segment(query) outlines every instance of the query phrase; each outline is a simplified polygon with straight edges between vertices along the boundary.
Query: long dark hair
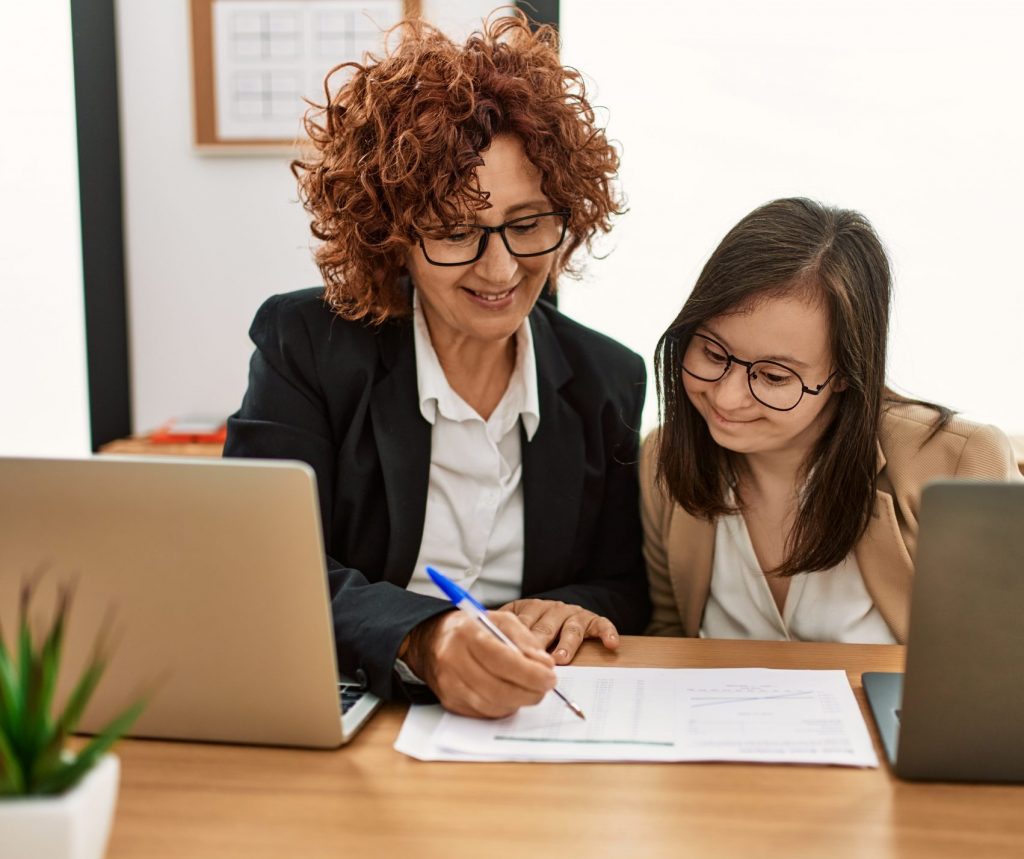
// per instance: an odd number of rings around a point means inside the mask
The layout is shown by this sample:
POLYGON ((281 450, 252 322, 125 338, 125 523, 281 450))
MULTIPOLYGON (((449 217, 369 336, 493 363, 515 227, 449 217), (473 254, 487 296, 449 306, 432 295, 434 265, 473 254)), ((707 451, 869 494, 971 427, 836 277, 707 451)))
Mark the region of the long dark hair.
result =
MULTIPOLYGON (((821 301, 830 320, 829 338, 837 378, 845 383, 833 415, 803 467, 807 478, 782 564, 771 573, 783 576, 832 568, 845 558, 865 531, 873 506, 877 480, 877 437, 885 402, 912 402, 890 391, 885 384, 886 356, 891 297, 891 272, 886 252, 870 223, 858 212, 826 206, 801 197, 768 202, 745 217, 728 233, 710 257, 682 309, 658 343, 655 364, 662 425, 658 455, 658 479, 672 498, 691 514, 708 520, 737 511, 729 502, 729 490, 736 484, 740 459, 717 444, 683 388, 681 359, 696 328, 712 319, 769 297, 797 291, 821 301)), ((936 431, 952 413, 937 407, 936 431)))

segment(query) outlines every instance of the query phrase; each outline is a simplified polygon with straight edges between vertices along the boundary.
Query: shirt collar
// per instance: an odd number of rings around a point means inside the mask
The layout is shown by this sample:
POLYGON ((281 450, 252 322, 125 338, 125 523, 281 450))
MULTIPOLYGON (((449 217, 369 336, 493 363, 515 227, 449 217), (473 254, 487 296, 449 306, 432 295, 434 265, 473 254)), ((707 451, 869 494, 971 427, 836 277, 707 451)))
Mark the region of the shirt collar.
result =
MULTIPOLYGON (((438 411, 451 420, 467 420, 477 416, 449 385, 431 341, 425 317, 419 300, 418 291, 413 289, 413 326, 419 405, 421 414, 431 425, 435 424, 438 411)), ((530 321, 528 316, 516 331, 516 362, 508 387, 495 413, 506 415, 513 422, 521 418, 528 442, 533 439, 539 425, 539 399, 534 341, 530 321)))

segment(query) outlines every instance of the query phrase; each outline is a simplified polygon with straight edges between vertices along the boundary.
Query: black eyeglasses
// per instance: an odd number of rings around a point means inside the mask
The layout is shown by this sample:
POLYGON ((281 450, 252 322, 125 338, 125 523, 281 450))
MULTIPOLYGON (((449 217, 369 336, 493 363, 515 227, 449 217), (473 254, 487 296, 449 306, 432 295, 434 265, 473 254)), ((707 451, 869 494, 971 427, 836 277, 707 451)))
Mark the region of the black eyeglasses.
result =
POLYGON ((570 212, 558 211, 523 216, 494 227, 475 224, 459 224, 433 235, 420 237, 419 243, 428 262, 440 266, 456 266, 470 264, 480 259, 486 250, 491 234, 498 233, 510 255, 517 257, 534 257, 552 252, 561 245, 565 238, 570 212))
POLYGON ((773 410, 788 411, 796 408, 806 393, 817 397, 839 371, 832 372, 826 380, 816 387, 807 387, 797 372, 784 365, 770 360, 744 361, 729 353, 720 343, 705 335, 693 334, 684 352, 682 365, 684 372, 701 381, 716 382, 723 378, 734 363, 745 368, 750 392, 757 401, 773 410))

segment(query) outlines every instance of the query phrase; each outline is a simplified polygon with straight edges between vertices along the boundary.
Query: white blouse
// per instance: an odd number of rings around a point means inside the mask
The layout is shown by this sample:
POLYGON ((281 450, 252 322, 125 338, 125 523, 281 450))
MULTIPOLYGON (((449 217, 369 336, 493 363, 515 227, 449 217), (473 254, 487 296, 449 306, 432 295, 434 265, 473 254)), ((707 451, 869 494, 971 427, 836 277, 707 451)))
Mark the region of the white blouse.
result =
POLYGON ((711 638, 741 638, 765 640, 790 640, 890 644, 897 643, 866 589, 853 551, 837 566, 829 570, 798 574, 792 577, 783 609, 780 613, 756 556, 742 515, 735 514, 717 519, 710 591, 702 622, 700 636, 711 638))
POLYGON ((490 608, 522 596, 524 530, 520 420, 528 442, 537 431, 540 419, 535 354, 529 320, 525 320, 516 333, 516 362, 508 387, 497 407, 486 421, 450 387, 432 344, 418 297, 414 292, 414 337, 420 410, 424 418, 432 424, 429 480, 421 548, 407 590, 439 598, 443 596, 424 571, 427 564, 434 566, 490 608))

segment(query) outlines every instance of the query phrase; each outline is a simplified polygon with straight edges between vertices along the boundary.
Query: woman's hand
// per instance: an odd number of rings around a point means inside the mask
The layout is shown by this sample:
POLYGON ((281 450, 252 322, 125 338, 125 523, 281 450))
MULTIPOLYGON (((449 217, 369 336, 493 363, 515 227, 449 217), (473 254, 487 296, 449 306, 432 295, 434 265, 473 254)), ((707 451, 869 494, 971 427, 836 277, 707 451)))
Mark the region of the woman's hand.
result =
POLYGON ((553 659, 538 643, 536 637, 511 613, 500 610, 488 613, 488 618, 518 646, 518 650, 503 643, 472 617, 461 611, 450 611, 422 623, 411 631, 398 654, 414 672, 427 683, 447 710, 461 715, 490 718, 500 718, 511 714, 521 707, 536 704, 556 685, 553 659))
POLYGON ((536 599, 520 599, 507 604, 499 610, 514 613, 525 627, 529 628, 545 649, 552 650, 555 663, 561 665, 570 664, 585 638, 600 638, 606 648, 613 650, 619 646, 620 639, 615 626, 611 621, 579 606, 552 600, 536 599))

